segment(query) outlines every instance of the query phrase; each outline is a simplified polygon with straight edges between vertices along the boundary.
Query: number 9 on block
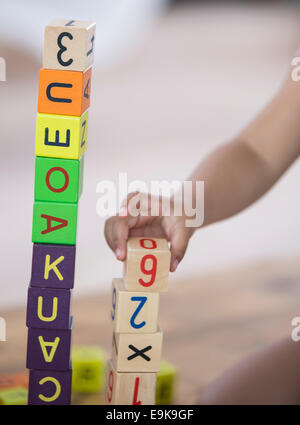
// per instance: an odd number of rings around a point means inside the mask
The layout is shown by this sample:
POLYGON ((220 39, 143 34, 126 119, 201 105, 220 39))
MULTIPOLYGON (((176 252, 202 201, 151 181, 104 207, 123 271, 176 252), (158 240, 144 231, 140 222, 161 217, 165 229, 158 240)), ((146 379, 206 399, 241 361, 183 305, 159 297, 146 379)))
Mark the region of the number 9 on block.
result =
POLYGON ((127 245, 127 258, 124 267, 124 280, 125 286, 128 291, 159 292, 166 292, 168 287, 168 280, 171 256, 167 241, 165 239, 157 238, 143 238, 135 237, 129 239, 127 245))

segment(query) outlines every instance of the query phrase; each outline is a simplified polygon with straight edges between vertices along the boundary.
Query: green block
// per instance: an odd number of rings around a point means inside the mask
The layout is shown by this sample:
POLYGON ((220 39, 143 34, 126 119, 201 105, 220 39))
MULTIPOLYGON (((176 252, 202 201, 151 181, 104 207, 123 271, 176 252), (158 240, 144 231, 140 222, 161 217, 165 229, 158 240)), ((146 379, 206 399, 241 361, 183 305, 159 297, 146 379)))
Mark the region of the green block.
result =
POLYGON ((28 394, 28 390, 24 388, 20 387, 14 387, 16 388, 11 388, 0 391, 0 405, 25 405, 27 404, 28 394))
POLYGON ((76 245, 77 218, 78 204, 63 204, 48 202, 34 202, 33 215, 32 240, 35 243, 47 243, 76 245))
POLYGON ((80 393, 97 393, 104 389, 106 376, 107 357, 100 347, 94 346, 74 346, 72 350, 72 366, 73 370, 72 381, 72 391, 80 393))
POLYGON ((156 397, 156 405, 168 405, 173 403, 174 399, 175 387, 178 371, 176 367, 172 364, 162 359, 161 363, 160 370, 157 374, 156 397))
POLYGON ((83 182, 83 157, 79 160, 75 160, 55 158, 36 157, 35 168, 35 201, 66 203, 77 203, 82 192, 83 182))

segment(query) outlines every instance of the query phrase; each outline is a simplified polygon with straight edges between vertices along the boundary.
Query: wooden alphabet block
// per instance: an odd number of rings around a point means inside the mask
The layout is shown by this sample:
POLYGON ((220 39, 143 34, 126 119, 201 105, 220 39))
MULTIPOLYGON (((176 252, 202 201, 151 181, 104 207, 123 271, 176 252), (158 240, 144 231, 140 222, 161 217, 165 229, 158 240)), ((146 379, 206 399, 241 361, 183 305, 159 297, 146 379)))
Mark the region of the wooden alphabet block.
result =
POLYGON ((159 372, 157 374, 156 397, 156 405, 169 405, 174 404, 174 399, 175 387, 178 371, 176 367, 172 364, 163 360, 162 359, 159 372))
POLYGON ((28 332, 27 353, 27 362, 26 366, 28 369, 49 370, 63 371, 70 369, 71 329, 72 331, 73 318, 70 319, 70 328, 66 330, 52 329, 39 329, 29 328, 28 332))
POLYGON ((83 71, 87 68, 92 65, 94 56, 94 48, 96 24, 92 22, 61 19, 55 19, 45 27, 44 44, 43 67, 50 69, 58 69, 78 71, 83 71))
POLYGON ((47 69, 41 69, 39 75, 39 85, 38 108, 38 113, 67 115, 76 116, 80 116, 86 111, 90 104, 91 75, 92 69, 91 67, 84 72, 72 71, 66 71, 47 69))
POLYGON ((158 327, 159 294, 151 292, 129 292, 125 290, 123 279, 113 279, 112 284, 112 306, 111 315, 114 331, 118 333, 149 333, 156 332, 158 327))
POLYGON ((124 266, 124 280, 126 289, 129 291, 162 292, 167 292, 168 280, 170 264, 170 252, 167 241, 165 239, 157 238, 150 238, 134 237, 128 239, 127 246, 127 257, 124 266))
POLYGON ((37 288, 29 287, 28 291, 27 314, 26 324, 28 328, 47 329, 69 329, 70 323, 70 308, 71 290, 59 289, 37 288))
POLYGON ((156 372, 160 369, 160 365, 162 346, 162 341, 163 337, 162 333, 159 329, 157 332, 147 334, 113 333, 112 356, 113 364, 117 372, 156 372))
POLYGON ((36 129, 36 139, 35 152, 36 156, 70 159, 78 159, 83 155, 86 150, 87 146, 88 116, 88 110, 84 114, 79 117, 75 116, 60 115, 54 114, 37 114, 36 129))
POLYGON ((77 203, 82 192, 83 184, 83 170, 84 156, 79 160, 73 160, 52 158, 36 157, 35 168, 35 201, 63 203, 77 203))
POLYGON ((109 361, 108 364, 107 378, 106 393, 105 393, 107 405, 151 405, 155 404, 156 373, 120 373, 115 370, 111 361, 109 361))
POLYGON ((22 387, 14 387, 16 388, 11 388, 3 390, 0 391, 0 405, 26 405, 27 403, 28 395, 28 391, 26 388, 22 387))
POLYGON ((26 388, 28 388, 28 373, 27 371, 25 372, 19 372, 10 374, 0 375, 0 391, 4 390, 3 389, 19 387, 26 388))
POLYGON ((64 371, 30 370, 28 402, 29 405, 69 405, 71 401, 71 390, 72 370, 64 371))
POLYGON ((77 204, 67 204, 48 202, 38 202, 34 202, 33 215, 32 238, 32 242, 37 243, 74 245, 76 244, 77 224, 77 216, 78 208, 77 204))
POLYGON ((105 382, 105 377, 107 358, 105 354, 100 347, 94 346, 74 346, 72 349, 72 361, 73 369, 72 390, 79 393, 97 393, 104 389, 105 382))
POLYGON ((65 289, 72 289, 74 285, 75 257, 76 247, 72 245, 36 244, 33 244, 33 257, 32 264, 31 281, 30 283, 32 287, 56 288, 65 289))

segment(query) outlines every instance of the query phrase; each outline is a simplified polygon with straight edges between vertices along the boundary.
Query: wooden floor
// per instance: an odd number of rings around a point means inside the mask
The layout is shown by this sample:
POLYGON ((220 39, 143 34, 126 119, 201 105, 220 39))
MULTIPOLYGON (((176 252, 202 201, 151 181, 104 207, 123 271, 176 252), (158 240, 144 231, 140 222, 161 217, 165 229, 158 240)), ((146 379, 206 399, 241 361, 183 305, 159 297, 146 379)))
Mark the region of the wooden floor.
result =
MULTIPOLYGON (((300 316, 300 262, 298 258, 253 265, 204 277, 198 279, 192 276, 184 282, 171 282, 169 292, 161 296, 160 315, 160 322, 164 332, 163 356, 178 366, 180 373, 177 391, 177 404, 195 403, 199 392, 205 385, 227 368, 253 351, 291 332, 291 319, 296 316, 300 316)), ((72 307, 75 320, 73 336, 73 344, 99 344, 110 354, 111 334, 109 315, 110 300, 108 295, 96 295, 88 298, 75 300, 72 307)), ((7 342, 0 342, 0 374, 25 370, 26 344, 25 309, 0 314, 7 320, 7 342)), ((102 402, 102 395, 82 397, 73 396, 73 404, 98 404, 102 402)))

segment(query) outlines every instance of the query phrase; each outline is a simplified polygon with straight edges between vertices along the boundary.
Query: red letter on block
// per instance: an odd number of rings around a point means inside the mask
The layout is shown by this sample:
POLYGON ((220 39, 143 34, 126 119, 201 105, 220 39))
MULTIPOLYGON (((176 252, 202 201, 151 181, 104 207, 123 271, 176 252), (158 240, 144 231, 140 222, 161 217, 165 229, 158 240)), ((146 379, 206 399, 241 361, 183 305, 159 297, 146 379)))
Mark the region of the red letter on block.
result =
POLYGON ((62 228, 67 226, 68 225, 68 221, 64 219, 42 214, 41 217, 46 219, 47 221, 47 228, 40 233, 42 234, 46 234, 62 228), (61 223, 55 226, 51 227, 51 222, 53 221, 61 223))

